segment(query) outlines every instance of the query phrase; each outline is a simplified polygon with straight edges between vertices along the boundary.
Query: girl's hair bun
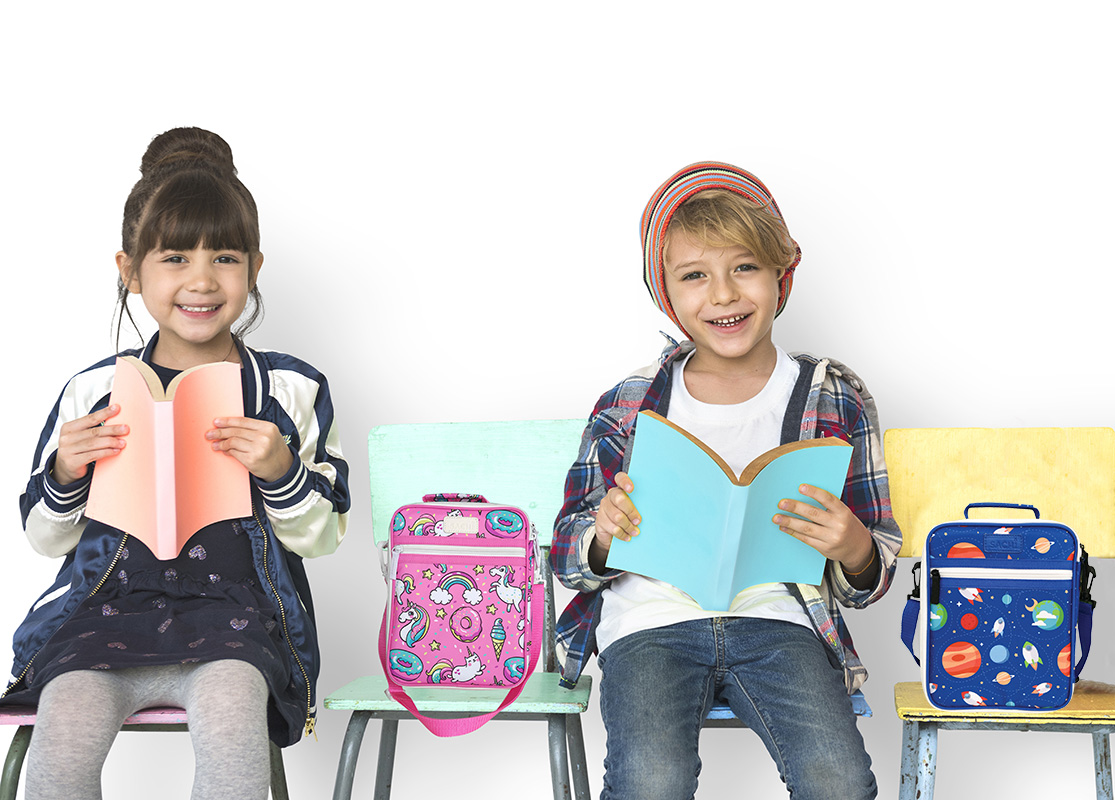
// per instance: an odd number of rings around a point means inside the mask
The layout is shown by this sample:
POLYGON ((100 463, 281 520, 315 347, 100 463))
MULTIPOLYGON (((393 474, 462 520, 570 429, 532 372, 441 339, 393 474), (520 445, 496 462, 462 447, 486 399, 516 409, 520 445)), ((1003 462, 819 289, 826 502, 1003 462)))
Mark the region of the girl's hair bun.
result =
POLYGON ((232 151, 227 142, 217 134, 195 127, 183 127, 166 131, 153 139, 143 157, 140 168, 144 178, 154 178, 160 174, 167 174, 190 168, 208 168, 220 174, 236 176, 232 151))

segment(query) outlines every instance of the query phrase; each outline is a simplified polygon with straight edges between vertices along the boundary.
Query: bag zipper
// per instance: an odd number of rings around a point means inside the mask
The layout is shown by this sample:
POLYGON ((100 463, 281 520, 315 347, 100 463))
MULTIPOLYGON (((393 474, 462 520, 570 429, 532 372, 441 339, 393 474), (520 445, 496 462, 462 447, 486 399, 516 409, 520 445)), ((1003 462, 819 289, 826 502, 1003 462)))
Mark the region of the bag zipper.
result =
POLYGON ((1073 569, 1057 568, 1019 569, 967 567, 930 569, 930 581, 927 601, 932 605, 940 604, 940 584, 942 578, 958 579, 1012 581, 1020 580, 1051 581, 1071 580, 1073 576, 1073 569))
MULTIPOLYGON (((124 533, 115 554, 105 572, 92 590, 86 595, 86 599, 96 594, 106 581, 122 556, 129 535, 124 533)), ((28 661, 18 677, 0 694, 0 698, 6 697, 11 691, 15 687, 21 683, 31 667, 34 660, 41 651, 41 647, 28 661)))
POLYGON ((1071 580, 1073 573, 1073 569, 1057 568, 1015 569, 1003 568, 958 567, 932 569, 932 573, 942 578, 998 580, 1071 580))
POLYGON ((279 611, 284 637, 299 669, 303 676, 306 687, 306 711, 305 736, 314 735, 316 741, 316 720, 313 715, 311 687, 307 672, 298 654, 291 641, 288 628, 284 605, 273 583, 268 566, 268 537, 266 529, 260 520, 256 506, 253 499, 252 508, 253 516, 263 535, 263 552, 264 572, 279 611))

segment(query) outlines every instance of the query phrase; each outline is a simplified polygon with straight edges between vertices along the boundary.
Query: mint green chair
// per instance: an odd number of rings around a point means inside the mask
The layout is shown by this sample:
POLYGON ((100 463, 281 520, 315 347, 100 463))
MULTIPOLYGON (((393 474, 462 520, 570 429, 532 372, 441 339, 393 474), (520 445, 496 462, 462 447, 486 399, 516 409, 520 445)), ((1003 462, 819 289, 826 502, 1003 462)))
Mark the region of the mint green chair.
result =
MULTIPOLYGON (((524 508, 537 529, 544 555, 548 557, 553 522, 562 502, 565 477, 576 456, 585 420, 540 420, 478 423, 434 423, 378 426, 369 433, 369 452, 373 535, 378 546, 384 546, 395 509, 432 492, 475 493, 524 508)), ((544 558, 546 603, 544 648, 537 668, 518 699, 492 720, 492 724, 506 720, 546 720, 552 788, 555 800, 568 800, 571 791, 576 800, 588 800, 589 794, 580 714, 588 708, 592 682, 590 676, 583 676, 574 690, 560 688, 554 645, 554 594, 548 558, 544 558)), ((368 721, 375 719, 382 721, 374 799, 386 800, 390 795, 399 720, 414 719, 404 708, 386 695, 387 683, 382 673, 358 678, 324 699, 324 708, 352 712, 341 751, 333 797, 338 800, 350 799, 358 755, 368 721)), ((491 691, 416 687, 407 691, 423 713, 441 716, 472 716, 495 710, 503 693, 491 691)), ((469 746, 466 736, 459 746, 469 746)))

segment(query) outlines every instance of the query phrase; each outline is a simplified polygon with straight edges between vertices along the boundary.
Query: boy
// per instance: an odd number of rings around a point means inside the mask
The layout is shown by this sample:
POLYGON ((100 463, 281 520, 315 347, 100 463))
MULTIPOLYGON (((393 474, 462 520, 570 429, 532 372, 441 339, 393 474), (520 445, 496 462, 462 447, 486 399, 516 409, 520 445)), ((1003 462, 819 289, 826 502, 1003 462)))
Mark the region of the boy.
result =
POLYGON ((702 721, 714 700, 722 700, 762 738, 793 798, 874 798, 878 791, 848 697, 866 678, 836 604, 860 608, 880 598, 889 586, 902 538, 892 518, 874 401, 860 380, 839 363, 802 354, 792 358, 772 343, 771 329, 789 294, 800 253, 766 187, 747 171, 719 162, 702 162, 682 169, 657 190, 643 214, 644 279, 654 301, 690 339, 668 345, 657 364, 636 372, 600 398, 586 429, 578 458, 567 477, 565 503, 556 523, 551 559, 561 583, 580 592, 559 620, 558 638, 566 653, 562 681, 574 685, 589 654, 598 651, 601 671, 600 706, 608 736, 603 798, 692 798, 700 768, 697 743, 702 721), (655 410, 710 445, 737 473, 756 456, 784 442, 835 435, 853 444, 852 464, 842 499, 807 485, 801 491, 824 506, 821 510, 789 498, 770 511, 775 524, 828 557, 822 586, 765 584, 740 592, 727 612, 705 612, 685 593, 665 583, 604 566, 612 539, 637 537, 640 518, 628 495, 634 488, 626 472, 637 411, 655 410))

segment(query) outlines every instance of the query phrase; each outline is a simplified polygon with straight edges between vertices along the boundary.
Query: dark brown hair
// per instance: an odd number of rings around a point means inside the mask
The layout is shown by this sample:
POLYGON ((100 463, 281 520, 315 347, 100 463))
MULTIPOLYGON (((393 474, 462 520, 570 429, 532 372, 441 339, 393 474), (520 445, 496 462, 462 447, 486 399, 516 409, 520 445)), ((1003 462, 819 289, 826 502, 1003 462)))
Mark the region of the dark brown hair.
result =
MULTIPOLYGON (((212 132, 193 127, 172 129, 154 138, 144 154, 140 167, 142 177, 134 186, 125 204, 122 231, 122 250, 126 255, 128 272, 133 275, 149 252, 155 250, 187 250, 199 247, 239 250, 247 254, 249 275, 260 260, 260 238, 257 207, 251 194, 238 178, 231 149, 224 139, 212 132)), ((257 285, 250 291, 248 308, 233 334, 239 340, 257 325, 263 314, 263 303, 257 285)), ((128 291, 122 276, 118 281, 118 317, 116 326, 117 348, 123 317, 127 317, 138 334, 139 330, 127 305, 128 291)))

